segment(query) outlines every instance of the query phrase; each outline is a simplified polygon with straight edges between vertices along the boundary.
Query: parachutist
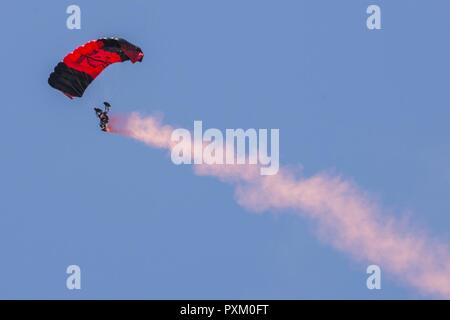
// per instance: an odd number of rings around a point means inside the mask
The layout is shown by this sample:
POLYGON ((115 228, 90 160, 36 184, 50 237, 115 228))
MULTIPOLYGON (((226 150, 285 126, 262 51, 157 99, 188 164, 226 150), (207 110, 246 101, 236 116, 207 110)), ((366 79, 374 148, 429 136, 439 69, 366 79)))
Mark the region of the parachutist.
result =
POLYGON ((109 119, 108 113, 111 107, 111 106, 108 102, 104 102, 104 110, 101 109, 96 107, 94 109, 96 113, 96 114, 100 121, 99 125, 102 131, 106 132, 108 131, 108 127, 109 119))

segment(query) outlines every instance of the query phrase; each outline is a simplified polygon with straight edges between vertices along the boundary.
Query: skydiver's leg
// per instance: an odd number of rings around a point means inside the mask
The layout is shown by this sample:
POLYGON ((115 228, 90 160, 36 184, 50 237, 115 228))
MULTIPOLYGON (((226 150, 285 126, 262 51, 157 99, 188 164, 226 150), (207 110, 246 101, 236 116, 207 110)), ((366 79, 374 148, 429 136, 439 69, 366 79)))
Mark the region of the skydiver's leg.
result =
POLYGON ((108 113, 111 107, 111 106, 108 102, 104 102, 105 110, 106 113, 108 113))

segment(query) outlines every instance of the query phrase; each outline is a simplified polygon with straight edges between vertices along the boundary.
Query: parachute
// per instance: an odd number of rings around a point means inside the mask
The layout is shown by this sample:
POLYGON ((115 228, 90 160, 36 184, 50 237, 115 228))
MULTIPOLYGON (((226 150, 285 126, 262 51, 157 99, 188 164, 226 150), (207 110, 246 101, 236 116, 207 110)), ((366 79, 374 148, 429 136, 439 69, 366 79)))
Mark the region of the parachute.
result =
POLYGON ((114 63, 130 60, 133 64, 136 62, 142 62, 144 54, 140 48, 121 38, 101 38, 101 39, 89 41, 64 57, 63 61, 59 62, 50 75, 48 81, 49 85, 63 93, 70 98, 78 97, 82 97, 84 92, 89 85, 105 68, 114 63))

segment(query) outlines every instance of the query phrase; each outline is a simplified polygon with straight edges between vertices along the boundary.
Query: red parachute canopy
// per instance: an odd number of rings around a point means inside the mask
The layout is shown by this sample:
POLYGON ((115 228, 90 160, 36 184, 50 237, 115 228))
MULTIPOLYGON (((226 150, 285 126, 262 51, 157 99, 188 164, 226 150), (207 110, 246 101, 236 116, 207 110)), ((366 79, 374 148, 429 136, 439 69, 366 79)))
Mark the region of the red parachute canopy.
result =
POLYGON ((144 54, 140 48, 121 38, 101 38, 103 39, 93 40, 77 48, 66 56, 55 68, 48 80, 49 85, 62 92, 70 98, 77 97, 82 97, 85 90, 94 79, 107 67, 111 64, 129 60, 133 63, 143 61, 144 54))

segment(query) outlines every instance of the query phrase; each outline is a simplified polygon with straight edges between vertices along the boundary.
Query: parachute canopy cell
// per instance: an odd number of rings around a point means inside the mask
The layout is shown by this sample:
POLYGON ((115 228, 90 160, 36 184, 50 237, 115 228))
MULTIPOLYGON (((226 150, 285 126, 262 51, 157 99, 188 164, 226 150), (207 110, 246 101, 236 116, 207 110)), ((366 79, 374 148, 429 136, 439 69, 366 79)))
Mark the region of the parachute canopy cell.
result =
POLYGON ((89 85, 105 68, 114 63, 130 60, 133 63, 143 61, 144 54, 140 48, 121 38, 104 38, 90 41, 79 47, 64 57, 63 61, 59 62, 49 77, 48 82, 50 86, 62 92, 70 98, 77 97, 82 97, 84 92, 89 85))

